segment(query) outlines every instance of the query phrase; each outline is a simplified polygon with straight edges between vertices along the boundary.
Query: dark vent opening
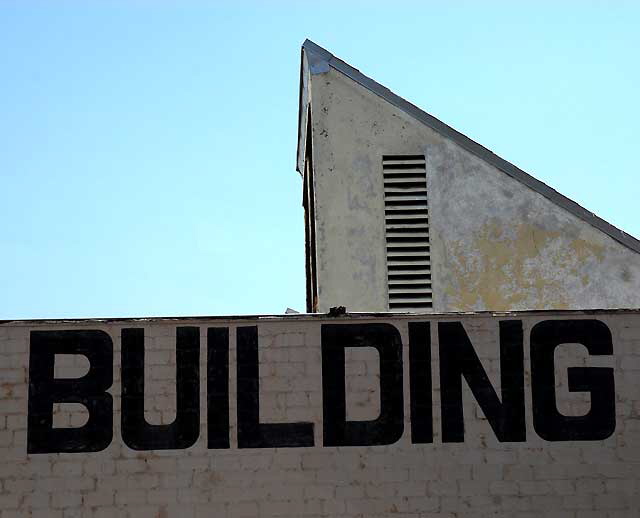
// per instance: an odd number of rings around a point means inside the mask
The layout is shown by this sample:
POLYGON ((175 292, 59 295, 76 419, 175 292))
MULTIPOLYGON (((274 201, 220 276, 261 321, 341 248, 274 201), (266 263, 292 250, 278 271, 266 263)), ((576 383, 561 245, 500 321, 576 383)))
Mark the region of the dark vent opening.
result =
POLYGON ((383 155, 383 172, 385 207, 386 248, 389 302, 389 308, 404 311, 418 310, 423 311, 432 309, 432 292, 429 235, 429 218, 427 200, 426 164, 424 155, 383 155))

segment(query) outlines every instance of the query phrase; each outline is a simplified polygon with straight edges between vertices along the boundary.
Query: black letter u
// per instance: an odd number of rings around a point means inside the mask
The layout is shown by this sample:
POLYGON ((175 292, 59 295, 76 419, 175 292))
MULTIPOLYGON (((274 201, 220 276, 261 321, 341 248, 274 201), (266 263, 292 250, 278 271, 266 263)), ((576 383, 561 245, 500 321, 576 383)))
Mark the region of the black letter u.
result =
POLYGON ((144 328, 131 328, 122 330, 122 414, 121 423, 123 440, 133 450, 144 450, 183 449, 193 445, 198 438, 200 424, 199 407, 199 327, 178 327, 176 331, 176 370, 177 414, 173 423, 165 425, 149 425, 144 418, 144 328))

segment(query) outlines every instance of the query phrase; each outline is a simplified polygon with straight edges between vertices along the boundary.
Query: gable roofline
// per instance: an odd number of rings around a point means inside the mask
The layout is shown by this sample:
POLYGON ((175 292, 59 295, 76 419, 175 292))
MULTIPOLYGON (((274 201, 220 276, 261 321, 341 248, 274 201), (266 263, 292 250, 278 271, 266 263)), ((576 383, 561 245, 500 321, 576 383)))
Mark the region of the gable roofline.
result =
MULTIPOLYGON (((301 75, 300 79, 299 134, 299 142, 301 133, 305 128, 301 126, 304 111, 308 108, 303 105, 302 91, 305 60, 311 75, 327 72, 329 68, 333 68, 412 117, 455 143, 467 151, 495 167, 551 201, 585 222, 603 232, 618 242, 635 252, 640 254, 640 241, 632 236, 604 220, 585 208, 486 148, 394 93, 390 90, 332 54, 307 38, 302 46, 301 75)), ((299 143, 298 149, 298 165, 303 157, 304 151, 299 143)))

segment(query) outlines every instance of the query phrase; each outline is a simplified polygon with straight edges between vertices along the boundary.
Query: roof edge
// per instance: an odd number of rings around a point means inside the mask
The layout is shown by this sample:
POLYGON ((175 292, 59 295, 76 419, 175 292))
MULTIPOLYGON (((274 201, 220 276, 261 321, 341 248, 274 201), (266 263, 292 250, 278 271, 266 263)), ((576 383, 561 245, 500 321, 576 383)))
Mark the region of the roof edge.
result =
POLYGON ((445 137, 450 139, 464 149, 510 176, 592 226, 603 232, 616 241, 633 251, 640 254, 640 240, 616 227, 557 191, 458 131, 394 93, 384 86, 365 75, 357 69, 336 57, 324 48, 308 39, 302 44, 302 50, 314 56, 314 67, 310 67, 312 74, 319 73, 323 70, 321 63, 338 71, 350 78, 365 88, 445 137))

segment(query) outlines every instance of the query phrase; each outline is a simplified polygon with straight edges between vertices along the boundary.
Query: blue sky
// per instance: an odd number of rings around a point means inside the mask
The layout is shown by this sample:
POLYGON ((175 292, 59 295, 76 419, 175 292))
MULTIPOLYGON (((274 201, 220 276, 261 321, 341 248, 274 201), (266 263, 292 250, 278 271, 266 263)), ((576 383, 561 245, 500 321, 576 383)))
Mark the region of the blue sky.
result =
POLYGON ((308 37, 391 89, 632 235, 640 236, 638 143, 640 132, 640 2, 414 2, 234 3, 158 1, 28 2, 6 0, 0 4, 0 222, 0 319, 28 318, 211 315, 282 313, 287 306, 304 310, 304 243, 301 181, 295 169, 300 44, 308 37))

